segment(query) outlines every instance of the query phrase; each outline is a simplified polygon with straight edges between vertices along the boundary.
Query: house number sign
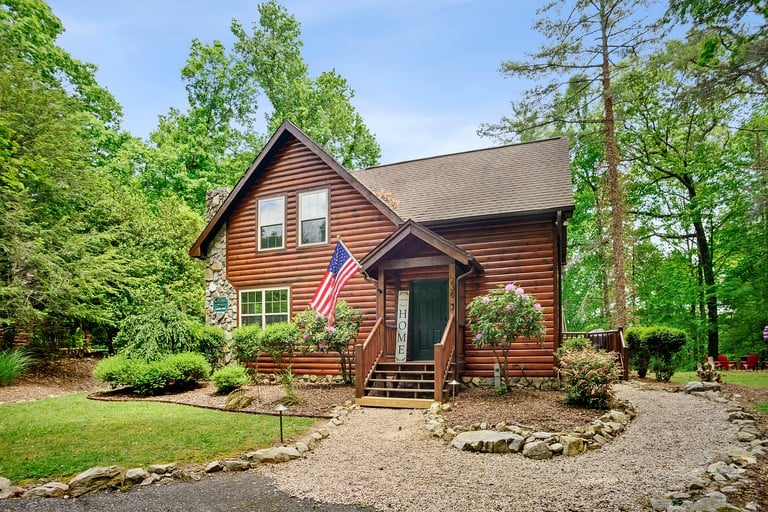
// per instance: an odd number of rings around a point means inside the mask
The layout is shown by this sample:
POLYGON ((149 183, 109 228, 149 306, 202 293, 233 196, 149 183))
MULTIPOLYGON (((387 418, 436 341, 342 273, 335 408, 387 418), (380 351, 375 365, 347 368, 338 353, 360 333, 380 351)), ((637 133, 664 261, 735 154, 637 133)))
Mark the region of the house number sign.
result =
POLYGON ((406 362, 407 347, 408 323, 409 291, 398 291, 397 310, 397 324, 395 350, 395 362, 406 362))

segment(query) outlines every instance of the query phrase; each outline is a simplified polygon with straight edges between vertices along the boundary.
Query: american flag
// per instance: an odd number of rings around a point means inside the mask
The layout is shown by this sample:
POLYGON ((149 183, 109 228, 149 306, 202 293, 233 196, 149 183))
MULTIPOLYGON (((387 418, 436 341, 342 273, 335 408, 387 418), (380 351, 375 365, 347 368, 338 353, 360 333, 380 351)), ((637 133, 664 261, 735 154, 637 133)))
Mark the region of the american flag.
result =
POLYGON ((313 308, 320 314, 326 317, 329 325, 333 325, 336 302, 339 294, 346 283, 359 269, 359 265, 346 248, 342 242, 338 242, 326 272, 314 294, 309 304, 313 308))

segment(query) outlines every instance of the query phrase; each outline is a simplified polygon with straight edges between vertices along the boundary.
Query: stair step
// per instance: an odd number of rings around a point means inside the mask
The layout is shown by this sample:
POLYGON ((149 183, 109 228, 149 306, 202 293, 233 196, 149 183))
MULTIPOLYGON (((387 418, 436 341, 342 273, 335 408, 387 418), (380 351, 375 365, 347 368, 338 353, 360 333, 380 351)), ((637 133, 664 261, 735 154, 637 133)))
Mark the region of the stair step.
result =
POLYGON ((403 383, 411 383, 430 384, 434 385, 434 379, 403 379, 381 378, 372 378, 367 381, 370 382, 377 382, 398 384, 403 383))
POLYGON ((366 396, 355 400, 357 404, 361 406, 372 407, 397 408, 423 409, 427 409, 434 403, 434 399, 402 398, 397 398, 375 397, 366 396))
POLYGON ((407 370, 390 370, 382 369, 377 367, 373 372, 374 374, 401 375, 434 375, 434 371, 429 371, 407 370))

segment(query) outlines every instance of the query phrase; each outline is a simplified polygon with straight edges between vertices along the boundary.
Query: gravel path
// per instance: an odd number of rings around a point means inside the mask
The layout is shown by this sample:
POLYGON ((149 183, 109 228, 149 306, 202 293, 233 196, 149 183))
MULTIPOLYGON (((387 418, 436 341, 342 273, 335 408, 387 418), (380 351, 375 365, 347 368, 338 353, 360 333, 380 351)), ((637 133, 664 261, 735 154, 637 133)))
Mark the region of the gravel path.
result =
POLYGON ((635 404, 639 412, 625 433, 602 449, 573 458, 558 457, 548 461, 535 461, 516 455, 477 454, 455 450, 428 436, 421 413, 407 410, 365 409, 352 412, 347 424, 339 427, 306 459, 264 468, 264 473, 274 478, 279 489, 290 494, 326 502, 369 505, 378 510, 417 511, 421 512, 453 510, 482 511, 584 511, 601 510, 624 511, 644 510, 650 498, 660 496, 672 489, 681 489, 717 455, 738 447, 736 427, 726 421, 725 406, 686 394, 644 390, 627 385, 618 385, 616 395, 635 404))

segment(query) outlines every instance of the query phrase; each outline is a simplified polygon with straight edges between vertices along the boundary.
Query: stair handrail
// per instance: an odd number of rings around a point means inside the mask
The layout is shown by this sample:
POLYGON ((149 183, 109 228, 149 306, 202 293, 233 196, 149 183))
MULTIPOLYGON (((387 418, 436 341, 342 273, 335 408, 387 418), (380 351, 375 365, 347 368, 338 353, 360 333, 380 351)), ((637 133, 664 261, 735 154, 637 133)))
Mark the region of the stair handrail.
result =
POLYGON ((455 346, 456 342, 455 331, 455 312, 450 315, 440 342, 434 346, 434 367, 435 371, 434 384, 434 398, 436 402, 443 402, 443 390, 446 377, 449 373, 452 358, 455 357, 455 346))
POLYGON ((373 370, 383 351, 385 338, 383 326, 384 322, 383 317, 379 317, 372 330, 363 344, 355 344, 355 362, 356 374, 355 378, 356 398, 363 398, 365 391, 365 384, 369 379, 373 370))

